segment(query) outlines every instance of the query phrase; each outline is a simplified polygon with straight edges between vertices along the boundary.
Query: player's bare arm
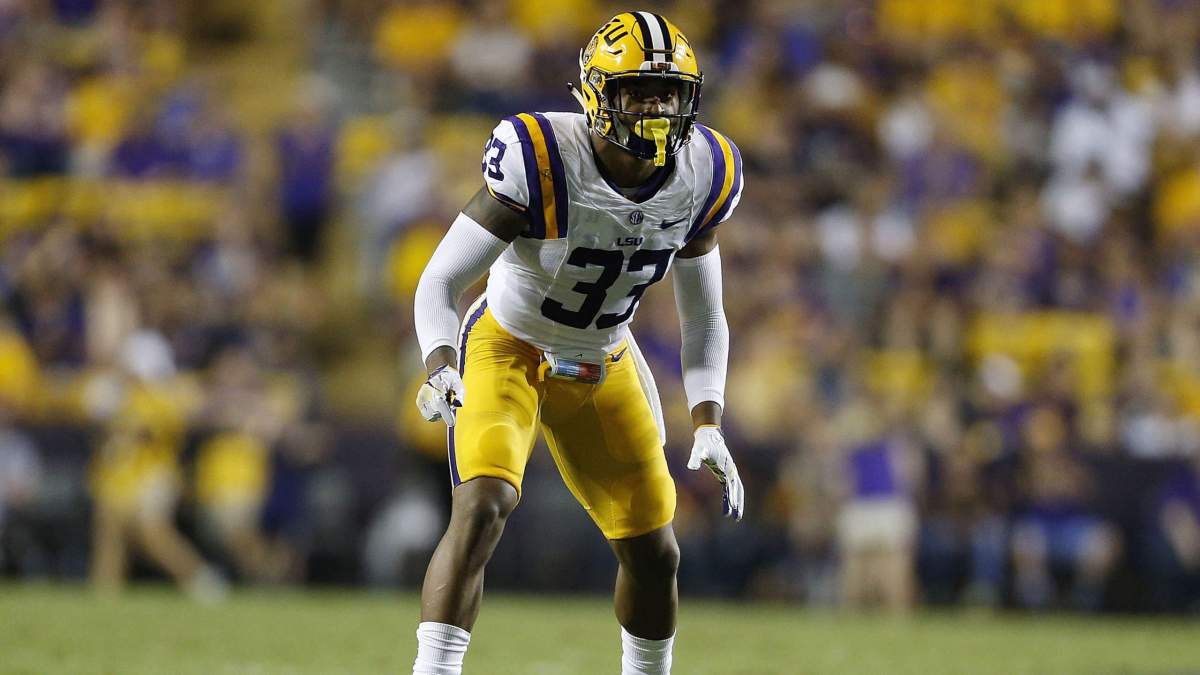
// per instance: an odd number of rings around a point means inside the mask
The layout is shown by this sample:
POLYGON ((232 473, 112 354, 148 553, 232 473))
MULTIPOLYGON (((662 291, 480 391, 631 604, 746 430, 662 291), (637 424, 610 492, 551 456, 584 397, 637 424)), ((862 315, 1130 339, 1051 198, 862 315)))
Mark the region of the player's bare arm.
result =
POLYGON ((513 207, 506 205, 492 195, 486 187, 481 187, 465 207, 462 212, 470 217, 498 238, 506 242, 512 242, 527 226, 527 221, 525 215, 517 212, 513 207))
POLYGON ((695 258, 706 254, 717 248, 717 230, 713 229, 708 232, 694 238, 679 251, 676 258, 688 259, 695 258))

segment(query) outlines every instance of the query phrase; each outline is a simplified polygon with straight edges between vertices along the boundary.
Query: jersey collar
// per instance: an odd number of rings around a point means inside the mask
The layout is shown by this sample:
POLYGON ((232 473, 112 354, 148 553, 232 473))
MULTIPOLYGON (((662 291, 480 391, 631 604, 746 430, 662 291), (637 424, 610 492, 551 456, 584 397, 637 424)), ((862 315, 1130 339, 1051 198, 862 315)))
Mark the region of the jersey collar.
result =
POLYGON ((628 188, 622 188, 615 183, 603 165, 596 156, 595 151, 589 141, 588 149, 599 174, 605 182, 614 192, 628 200, 639 204, 648 201, 655 196, 666 183, 676 165, 676 159, 674 155, 669 156, 665 165, 657 169, 644 184, 638 187, 632 196, 627 194, 628 188))

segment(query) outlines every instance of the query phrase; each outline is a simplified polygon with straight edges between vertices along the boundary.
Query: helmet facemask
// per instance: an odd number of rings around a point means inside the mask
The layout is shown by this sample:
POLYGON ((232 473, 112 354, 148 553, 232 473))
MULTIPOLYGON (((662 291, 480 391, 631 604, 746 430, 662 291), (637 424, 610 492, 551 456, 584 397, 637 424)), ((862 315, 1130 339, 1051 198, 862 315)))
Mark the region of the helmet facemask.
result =
MULTIPOLYGON (((657 166, 665 165, 667 157, 675 154, 689 141, 699 108, 702 77, 672 72, 631 71, 609 74, 594 68, 585 77, 583 84, 596 98, 596 111, 591 122, 592 129, 601 136, 638 157, 654 161, 657 166), (625 109, 623 101, 628 93, 630 100, 645 100, 648 94, 658 96, 666 110, 639 112, 625 109)), ((583 95, 572 89, 582 104, 587 108, 583 95)))
POLYGON ((669 72, 659 73, 637 72, 606 77, 597 116, 610 128, 606 138, 640 158, 653 160, 658 167, 664 165, 667 157, 676 154, 689 139, 699 108, 700 83, 698 79, 669 72), (650 101, 656 99, 660 102, 659 110, 649 109, 639 112, 627 108, 633 101, 650 101))

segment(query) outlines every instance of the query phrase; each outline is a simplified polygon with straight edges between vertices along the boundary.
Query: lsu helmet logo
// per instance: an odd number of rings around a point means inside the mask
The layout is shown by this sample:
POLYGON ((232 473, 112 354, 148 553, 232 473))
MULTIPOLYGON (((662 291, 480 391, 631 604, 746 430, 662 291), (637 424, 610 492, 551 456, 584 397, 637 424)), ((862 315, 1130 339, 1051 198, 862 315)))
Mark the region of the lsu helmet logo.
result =
POLYGON ((590 61, 595 53, 599 40, 599 34, 597 34, 592 37, 587 46, 583 51, 580 58, 581 59, 581 63, 590 61))
POLYGON ((591 131, 643 159, 653 159, 657 165, 665 165, 666 157, 677 153, 690 139, 698 112, 703 77, 689 42, 677 27, 658 14, 639 11, 617 14, 598 30, 580 53, 580 82, 578 87, 571 85, 572 92, 583 108, 591 131), (659 98, 661 109, 653 112, 636 112, 626 109, 629 99, 659 98))

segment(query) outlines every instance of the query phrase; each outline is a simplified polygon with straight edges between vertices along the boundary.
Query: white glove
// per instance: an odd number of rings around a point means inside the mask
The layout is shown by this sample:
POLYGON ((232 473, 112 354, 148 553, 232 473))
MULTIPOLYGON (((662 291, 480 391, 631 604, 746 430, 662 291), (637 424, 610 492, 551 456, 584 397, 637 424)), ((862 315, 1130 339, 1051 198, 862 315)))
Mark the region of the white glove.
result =
POLYGON ((718 426, 706 425, 696 429, 694 433, 694 442, 687 468, 691 470, 698 470, 703 462, 723 485, 724 491, 723 507, 724 515, 732 516, 739 522, 744 514, 744 488, 736 467, 728 450, 723 435, 718 426))
POLYGON ((461 407, 465 399, 465 388, 458 371, 452 366, 444 365, 434 371, 420 388, 415 402, 423 417, 428 421, 433 422, 441 419, 445 421, 448 427, 453 427, 456 421, 455 408, 461 407))

